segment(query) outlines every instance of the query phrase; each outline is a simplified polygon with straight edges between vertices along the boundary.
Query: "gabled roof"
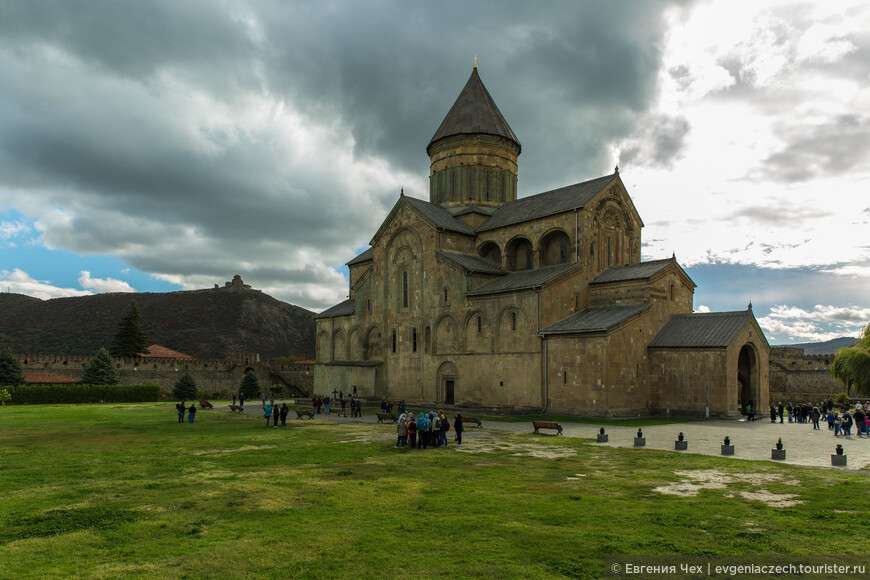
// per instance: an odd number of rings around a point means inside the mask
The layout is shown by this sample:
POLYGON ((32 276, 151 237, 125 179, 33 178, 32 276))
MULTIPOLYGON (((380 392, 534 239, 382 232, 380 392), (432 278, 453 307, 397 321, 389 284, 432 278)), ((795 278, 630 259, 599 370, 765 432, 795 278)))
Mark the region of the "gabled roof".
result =
POLYGON ((348 299, 314 316, 315 319, 322 318, 326 318, 342 316, 354 314, 355 310, 355 299, 348 299))
POLYGON ((607 187, 615 179, 619 179, 616 173, 591 180, 512 201, 501 206, 493 213, 492 217, 475 228, 475 232, 482 232, 551 215, 557 214, 583 207, 587 203, 597 194, 607 187))
POLYGON ((370 248, 361 253, 346 263, 347 266, 353 265, 355 264, 373 260, 374 254, 374 248, 370 247, 370 248))
POLYGON ((473 296, 537 288, 568 273, 582 268, 582 264, 572 263, 544 267, 536 269, 513 272, 494 280, 489 281, 476 288, 465 293, 466 296, 473 296))
POLYGON ((402 198, 408 203, 424 217, 430 221, 437 227, 448 231, 452 231, 472 236, 476 235, 471 227, 454 217, 450 212, 438 205, 416 198, 406 196, 402 198))
POLYGON ((148 346, 148 354, 140 354, 139 356, 143 358, 170 358, 190 360, 194 360, 193 356, 181 353, 157 344, 148 346))
POLYGON ((712 313, 698 313, 673 315, 649 343, 648 348, 724 348, 728 346, 748 321, 755 318, 750 309, 743 311, 712 313))
POLYGON ((474 213, 487 216, 491 216, 494 212, 496 208, 490 208, 476 205, 472 204, 452 214, 457 217, 474 213))
POLYGON ((508 273, 496 264, 482 257, 470 255, 451 252, 437 251, 436 254, 463 267, 468 271, 500 275, 507 275, 508 273))
POLYGON ((402 195, 382 223, 370 242, 370 245, 374 246, 400 208, 407 204, 415 212, 436 228, 459 233, 470 236, 475 236, 474 229, 454 217, 450 212, 436 204, 408 196, 402 195))
POLYGON ((553 334, 569 334, 602 332, 607 331, 632 318, 648 310, 651 306, 645 305, 611 306, 587 309, 574 314, 563 320, 553 324, 541 330, 540 334, 544 335, 553 334))
POLYGON ((691 279, 688 276, 677 263, 675 257, 665 259, 650 261, 627 265, 611 267, 598 274, 589 284, 597 284, 635 280, 641 280, 650 278, 672 265, 676 265, 691 283, 691 279))
POLYGON ((500 136, 512 141, 521 147, 518 139, 500 112, 494 101, 483 84, 475 66, 468 81, 427 146, 427 155, 432 144, 441 139, 461 134, 486 134, 500 136))

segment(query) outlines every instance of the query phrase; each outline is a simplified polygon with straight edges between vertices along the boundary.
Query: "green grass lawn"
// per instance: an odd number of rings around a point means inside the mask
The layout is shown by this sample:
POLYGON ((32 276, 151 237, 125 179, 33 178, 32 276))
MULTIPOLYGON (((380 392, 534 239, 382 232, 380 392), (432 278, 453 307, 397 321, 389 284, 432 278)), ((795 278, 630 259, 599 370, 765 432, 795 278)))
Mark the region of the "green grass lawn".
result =
POLYGON ((172 403, 15 406, 0 408, 0 578, 104 577, 184 578, 320 577, 387 578, 469 576, 509 578, 614 577, 604 568, 606 555, 867 554, 870 547, 866 524, 868 474, 637 449, 602 448, 572 438, 473 431, 461 449, 395 450, 393 425, 333 424, 323 420, 291 420, 288 428, 266 429, 259 414, 236 415, 221 411, 199 411, 196 425, 178 424, 172 403), (690 496, 664 494, 654 490, 686 482, 715 481, 719 484, 690 496), (804 503, 772 507, 769 498, 804 503))

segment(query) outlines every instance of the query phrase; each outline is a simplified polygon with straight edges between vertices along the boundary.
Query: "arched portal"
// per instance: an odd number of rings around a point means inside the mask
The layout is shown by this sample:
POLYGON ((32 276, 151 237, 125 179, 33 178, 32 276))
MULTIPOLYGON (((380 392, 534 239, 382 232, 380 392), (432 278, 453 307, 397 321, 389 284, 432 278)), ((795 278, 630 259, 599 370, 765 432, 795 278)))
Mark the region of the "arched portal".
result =
POLYGON ((753 410, 758 411, 757 407, 759 402, 758 389, 758 366, 756 353, 750 344, 746 344, 741 349, 738 358, 738 394, 738 405, 741 412, 745 412, 747 405, 752 405, 753 410))
POLYGON ((437 402, 446 404, 453 405, 456 399, 458 379, 458 373, 455 364, 449 361, 442 364, 438 370, 437 387, 437 392, 436 394, 437 402))
POLYGON ((502 257, 500 247, 494 242, 486 242, 478 249, 478 255, 496 264, 500 267, 502 264, 502 257))

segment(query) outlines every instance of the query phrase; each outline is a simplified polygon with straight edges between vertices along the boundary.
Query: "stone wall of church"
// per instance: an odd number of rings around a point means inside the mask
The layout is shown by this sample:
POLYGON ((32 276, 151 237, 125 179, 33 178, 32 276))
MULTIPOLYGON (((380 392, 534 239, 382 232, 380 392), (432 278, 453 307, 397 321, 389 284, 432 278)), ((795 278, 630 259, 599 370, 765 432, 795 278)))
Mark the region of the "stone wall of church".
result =
POLYGON ((511 141, 499 136, 483 134, 472 135, 465 134, 442 139, 431 145, 429 152, 431 158, 430 173, 430 202, 439 204, 464 203, 495 206, 516 200, 517 162, 519 147, 511 141))
POLYGON ((610 334, 551 337, 546 340, 548 406, 553 412, 576 413, 587 415, 623 415, 648 413, 648 387, 646 381, 646 346, 645 337, 649 336, 646 317, 642 316, 610 334))

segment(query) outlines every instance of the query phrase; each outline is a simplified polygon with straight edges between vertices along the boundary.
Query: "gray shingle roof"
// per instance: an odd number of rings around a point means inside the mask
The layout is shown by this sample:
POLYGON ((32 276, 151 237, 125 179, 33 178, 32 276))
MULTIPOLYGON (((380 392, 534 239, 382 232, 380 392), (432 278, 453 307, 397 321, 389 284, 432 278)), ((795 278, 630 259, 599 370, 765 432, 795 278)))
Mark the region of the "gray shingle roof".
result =
POLYGON ((617 177, 616 173, 581 183, 523 198, 504 204, 495 211, 492 217, 478 226, 475 231, 482 232, 572 210, 583 206, 617 177))
POLYGON ((366 250, 352 259, 345 264, 349 266, 354 264, 361 263, 372 260, 374 255, 374 248, 370 248, 366 250))
POLYGON ((478 272, 490 274, 507 275, 508 273, 496 264, 482 257, 451 252, 438 251, 437 254, 461 266, 467 270, 473 272, 478 272))
POLYGON ((545 267, 537 269, 512 272, 502 277, 487 282, 473 290, 466 292, 467 296, 491 294, 539 287, 573 270, 582 268, 582 264, 569 263, 545 267))
POLYGON ((349 315, 355 313, 355 303, 354 299, 348 299, 316 315, 315 318, 325 318, 349 315))
POLYGON ((445 230, 457 232, 473 236, 475 235, 474 230, 469 226, 457 219, 449 212, 438 205, 415 198, 406 196, 402 198, 423 215, 427 219, 434 223, 438 227, 445 230))
POLYGON ((656 335, 649 344, 649 348, 726 348, 747 322, 753 317, 751 310, 733 312, 680 314, 672 316, 656 335))
POLYGON ((592 280, 591 284, 614 282, 642 279, 647 279, 653 276, 670 265, 676 263, 675 257, 667 259, 643 262, 629 265, 611 267, 603 271, 592 280))
POLYGON ((649 309, 650 305, 629 305, 627 306, 611 306, 587 309, 570 316, 541 330, 539 334, 569 334, 599 332, 606 331, 637 315, 642 313, 649 309))
POLYGON ((511 140, 520 146, 518 139, 500 112, 494 101, 480 79, 477 68, 474 68, 468 81, 427 146, 427 154, 431 145, 441 139, 461 134, 488 134, 500 136, 511 140))

